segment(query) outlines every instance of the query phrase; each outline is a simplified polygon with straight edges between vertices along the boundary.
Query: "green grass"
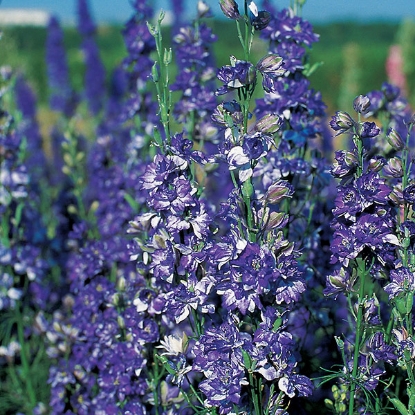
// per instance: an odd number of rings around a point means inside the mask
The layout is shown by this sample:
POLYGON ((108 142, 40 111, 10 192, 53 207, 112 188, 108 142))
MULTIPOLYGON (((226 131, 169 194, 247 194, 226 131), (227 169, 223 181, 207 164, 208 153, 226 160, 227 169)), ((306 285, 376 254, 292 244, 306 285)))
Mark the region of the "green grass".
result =
MULTIPOLYGON (((363 94, 373 89, 378 89, 386 78, 384 66, 389 46, 394 43, 399 24, 356 24, 352 22, 345 22, 314 26, 315 32, 320 34, 320 42, 314 45, 311 51, 311 62, 323 62, 323 65, 309 78, 313 88, 322 92, 323 98, 328 105, 328 112, 331 113, 337 109, 345 88, 341 80, 348 79, 345 70, 356 70, 356 84, 352 93, 363 94), (346 55, 349 50, 355 51, 353 64, 350 68, 350 57, 346 55)), ((47 85, 44 47, 46 39, 46 29, 31 27, 16 27, 12 28, 4 28, 4 34, 0 44, 0 65, 8 64, 26 75, 43 105, 47 103, 47 85)), ((109 74, 122 60, 126 53, 120 27, 99 27, 97 38, 103 62, 109 74)), ((233 22, 223 21, 209 21, 218 37, 218 41, 214 46, 217 67, 229 64, 229 55, 232 54, 240 58, 242 52, 233 22)), ((74 28, 65 28, 64 32, 72 85, 77 90, 82 89, 84 69, 83 58, 80 48, 81 38, 74 28)), ((266 44, 259 40, 254 43, 254 57, 259 59, 266 50, 266 44)), ((166 33, 164 37, 169 42, 171 37, 166 33)))

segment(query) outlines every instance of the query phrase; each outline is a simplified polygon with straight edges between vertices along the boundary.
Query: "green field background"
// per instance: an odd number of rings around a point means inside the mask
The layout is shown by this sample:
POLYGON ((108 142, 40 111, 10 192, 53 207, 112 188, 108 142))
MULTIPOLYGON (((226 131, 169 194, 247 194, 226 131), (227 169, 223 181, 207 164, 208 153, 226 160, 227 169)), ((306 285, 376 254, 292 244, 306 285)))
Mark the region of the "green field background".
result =
MULTIPOLYGON (((324 100, 328 106, 327 112, 329 116, 339 109, 348 111, 351 107, 351 102, 355 96, 381 87, 382 82, 386 81, 385 63, 390 45, 397 43, 401 25, 397 23, 359 24, 353 22, 341 22, 314 26, 315 32, 320 35, 320 41, 310 49, 310 63, 322 63, 310 78, 313 88, 321 92, 324 100)), ((41 110, 47 111, 47 86, 45 56, 46 29, 37 27, 7 27, 2 29, 3 35, 0 41, 0 65, 9 65, 14 69, 24 74, 37 94, 41 110)), ((97 33, 97 40, 108 75, 121 62, 126 53, 121 32, 123 26, 100 26, 97 33)), ((209 21, 219 39, 214 46, 217 66, 229 64, 229 55, 234 54, 237 58, 241 50, 233 22, 219 21, 209 21)), ((82 88, 84 70, 83 57, 80 47, 81 39, 75 28, 66 27, 64 33, 72 85, 77 91, 82 88)), ((256 39, 254 45, 255 57, 259 59, 266 51, 266 45, 261 39, 256 39)), ((165 40, 172 39, 166 27, 165 40)))

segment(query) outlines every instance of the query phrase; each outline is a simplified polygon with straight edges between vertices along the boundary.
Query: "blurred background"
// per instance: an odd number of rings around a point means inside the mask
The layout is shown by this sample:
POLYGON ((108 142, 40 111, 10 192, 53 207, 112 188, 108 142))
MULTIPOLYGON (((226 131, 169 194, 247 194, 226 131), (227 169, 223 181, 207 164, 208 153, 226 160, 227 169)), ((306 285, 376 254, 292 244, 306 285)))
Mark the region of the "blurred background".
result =
MULTIPOLYGON (((410 102, 414 105, 415 75, 415 1, 399 0, 307 0, 301 15, 313 24, 314 29, 320 36, 320 40, 310 51, 311 63, 322 63, 310 78, 313 88, 320 91, 328 107, 327 112, 329 116, 339 109, 348 111, 355 96, 381 87, 381 83, 388 80, 402 88, 410 102)), ((0 4, 0 30, 4 33, 0 42, 0 65, 9 65, 23 73, 36 93, 40 106, 40 118, 42 118, 42 104, 46 112, 47 88, 45 57, 45 45, 48 21, 52 15, 58 17, 64 29, 64 39, 70 68, 71 82, 75 89, 82 89, 84 70, 84 62, 80 46, 81 38, 76 29, 76 0, 3 0, 0 4)), ((128 0, 119 0, 115 3, 111 0, 89 0, 90 11, 98 27, 96 39, 100 50, 101 58, 109 74, 122 60, 126 53, 121 32, 124 24, 132 15, 132 8, 128 0)), ((218 0, 205 0, 211 6, 214 16, 209 22, 218 37, 215 48, 217 67, 229 63, 229 50, 236 56, 240 47, 233 21, 223 19, 218 4, 218 0)), ((190 20, 195 15, 197 1, 190 0, 183 6, 183 15, 190 20)), ((153 1, 155 10, 164 9, 169 13, 170 0, 153 1)), ((266 50, 266 44, 259 41, 255 43, 255 53, 260 57, 266 50)), ((290 5, 289 0, 274 1, 270 2, 279 10, 290 5)), ((165 36, 167 44, 170 36, 165 36)))

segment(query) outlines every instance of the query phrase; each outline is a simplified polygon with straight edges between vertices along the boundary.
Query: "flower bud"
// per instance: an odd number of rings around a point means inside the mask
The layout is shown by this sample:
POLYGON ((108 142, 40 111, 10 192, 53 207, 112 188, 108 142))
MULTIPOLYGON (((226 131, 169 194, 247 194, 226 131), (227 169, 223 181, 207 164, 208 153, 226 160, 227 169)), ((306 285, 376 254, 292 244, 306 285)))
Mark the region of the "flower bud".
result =
POLYGON ((279 130, 282 123, 282 119, 276 114, 266 114, 266 115, 257 121, 254 126, 254 130, 258 132, 260 132, 264 134, 273 134, 277 132, 279 130))
POLYGON ((404 177, 403 176, 403 172, 402 163, 401 159, 397 157, 394 157, 389 160, 387 164, 384 168, 384 174, 389 177, 398 178, 404 177))
POLYGON ((126 287, 126 280, 124 276, 122 276, 118 279, 117 283, 117 287, 116 285, 118 291, 120 292, 124 292, 126 287))
POLYGON ((256 68, 262 73, 266 73, 275 76, 280 76, 284 74, 285 70, 281 68, 283 61, 282 57, 281 57, 276 54, 269 54, 265 56, 257 63, 256 68))
POLYGON ((362 114, 366 114, 367 113, 370 106, 370 101, 368 97, 367 96, 359 95, 360 96, 356 97, 353 103, 353 107, 355 111, 362 114))
POLYGON ((403 204, 403 198, 402 185, 401 183, 397 183, 399 184, 395 185, 392 191, 389 195, 389 197, 394 204, 395 202, 395 205, 399 206, 403 204))
POLYGON ((339 132, 335 135, 339 135, 351 129, 355 124, 354 120, 352 119, 348 113, 340 111, 338 111, 332 118, 332 119, 329 124, 334 131, 338 131, 339 132))
POLYGON ((386 159, 384 157, 380 156, 373 157, 375 158, 370 159, 368 167, 369 169, 370 170, 374 172, 378 172, 384 167, 386 163, 386 159))
POLYGON ((238 6, 234 0, 220 0, 220 7, 225 16, 231 19, 236 20, 240 18, 240 16, 238 6))
POLYGON ((199 0, 197 6, 197 13, 199 18, 208 17, 210 17, 211 16, 210 12, 210 8, 203 0, 199 0))
POLYGON ((398 132, 394 129, 390 128, 387 133, 386 138, 388 142, 394 150, 399 151, 403 149, 405 145, 401 137, 398 132))
POLYGON ((265 198, 268 203, 273 204, 279 203, 284 198, 293 196, 294 190, 292 186, 289 182, 283 180, 279 180, 268 188, 265 198))
POLYGON ((286 226, 288 222, 289 218, 290 217, 286 214, 282 212, 271 212, 269 216, 269 219, 266 225, 266 228, 270 230, 270 229, 281 228, 286 226))
POLYGON ((125 322, 124 318, 120 315, 118 315, 117 318, 118 325, 121 329, 125 329, 126 325, 125 327, 125 322))

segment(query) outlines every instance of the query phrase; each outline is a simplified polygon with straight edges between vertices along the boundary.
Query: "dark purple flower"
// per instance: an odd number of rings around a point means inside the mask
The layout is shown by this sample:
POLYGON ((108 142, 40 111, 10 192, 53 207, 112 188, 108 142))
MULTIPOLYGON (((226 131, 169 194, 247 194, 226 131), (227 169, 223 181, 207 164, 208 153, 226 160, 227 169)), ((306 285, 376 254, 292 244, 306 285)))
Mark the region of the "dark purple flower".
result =
POLYGON ((345 112, 338 111, 332 118, 330 122, 330 125, 333 130, 337 132, 336 136, 351 130, 351 129, 356 127, 356 125, 355 121, 351 118, 349 114, 345 112))
POLYGON ((81 33, 82 36, 87 37, 93 36, 95 34, 96 28, 91 16, 89 9, 87 0, 78 0, 78 23, 77 25, 79 33, 81 33))
POLYGON ((203 380, 199 385, 199 389, 203 392, 206 397, 206 402, 211 406, 219 407, 219 414, 226 414, 232 412, 234 407, 240 405, 241 395, 241 386, 248 384, 243 371, 238 361, 232 358, 227 361, 221 361, 221 364, 216 366, 214 370, 208 375, 207 379, 203 380))
POLYGON ((377 332, 371 336, 367 342, 368 349, 369 353, 375 362, 383 361, 392 364, 396 361, 397 357, 395 353, 395 346, 387 345, 384 338, 384 334, 381 332, 377 332))
POLYGON ((351 185, 344 186, 339 186, 337 195, 335 201, 335 208, 332 213, 337 217, 343 216, 347 219, 355 220, 356 214, 364 211, 364 200, 361 195, 355 187, 351 185))
POLYGON ((334 256, 332 262, 336 262, 336 257, 345 262, 346 267, 349 260, 356 258, 360 251, 361 251, 362 247, 358 245, 356 236, 352 227, 346 226, 340 223, 335 230, 333 236, 331 247, 332 252, 334 256))
POLYGON ((324 295, 329 296, 333 296, 336 300, 339 294, 347 294, 352 292, 355 280, 346 268, 340 267, 335 270, 334 272, 327 276, 326 284, 326 288, 324 290, 324 295))
POLYGON ((381 178, 376 172, 372 171, 364 174, 356 180, 356 187, 359 191, 363 198, 365 205, 375 203, 383 205, 388 204, 389 200, 388 196, 391 192, 391 188, 386 184, 385 180, 381 178))
POLYGON ((331 172, 334 177, 341 178, 351 178, 354 174, 358 166, 358 162, 356 154, 352 152, 342 150, 335 152, 335 161, 332 168, 331 172))
POLYGON ((63 41, 63 33, 58 20, 56 17, 52 17, 48 24, 48 31, 46 43, 46 61, 47 67, 48 83, 50 94, 50 103, 52 110, 61 111, 68 115, 71 115, 76 101, 70 84, 69 75, 69 71, 67 62, 66 53, 63 41))
POLYGON ((410 271, 407 267, 403 267, 393 270, 391 270, 390 275, 391 282, 385 286, 385 290, 388 295, 390 300, 401 295, 401 294, 408 293, 415 291, 415 277, 414 273, 410 271))
POLYGON ((145 173, 142 176, 140 180, 142 184, 142 188, 150 191, 150 193, 155 192, 162 186, 171 181, 179 172, 187 167, 187 162, 183 159, 176 156, 171 157, 156 155, 153 162, 147 166, 145 173))
POLYGON ((412 184, 408 186, 403 190, 403 197, 405 202, 407 203, 414 204, 415 202, 415 184, 412 184))
POLYGON ((292 9, 284 9, 276 14, 275 18, 271 20, 269 24, 261 33, 261 37, 274 41, 283 42, 293 42, 310 46, 319 39, 319 36, 313 33, 313 29, 310 23, 295 15, 292 9))
POLYGON ((191 186, 191 183, 186 179, 178 177, 174 179, 172 183, 159 187, 157 192, 152 193, 152 198, 148 200, 148 205, 158 211, 170 210, 174 215, 183 213, 185 209, 195 205, 196 203, 193 197, 197 190, 191 186))
POLYGON ((260 31, 266 28, 270 22, 272 18, 272 16, 270 12, 266 11, 258 11, 256 15, 254 13, 250 18, 251 24, 254 28, 255 30, 260 31))
POLYGON ((385 244, 390 243, 390 244, 399 245, 399 241, 394 233, 394 225, 388 221, 387 218, 383 218, 373 214, 362 214, 358 219, 355 226, 353 226, 353 231, 355 235, 358 248, 357 249, 358 251, 362 250, 364 246, 369 247, 374 250, 383 248, 385 244))
POLYGON ((386 82, 384 82, 381 87, 381 91, 382 91, 387 101, 394 101, 400 95, 400 91, 399 87, 396 86, 386 82))
POLYGON ((106 73, 100 56, 98 47, 93 37, 88 37, 83 40, 82 47, 85 58, 85 65, 86 67, 84 83, 85 91, 85 95, 90 109, 93 114, 97 114, 102 109, 105 90, 105 83, 106 73))
POLYGON ((359 134, 361 138, 370 138, 375 137, 380 133, 380 129, 378 128, 374 122, 365 122, 360 125, 359 130, 359 134))
POLYGON ((232 64, 223 66, 218 70, 217 77, 224 85, 217 90, 216 94, 221 95, 225 94, 231 90, 249 86, 255 84, 256 80, 256 71, 254 66, 250 62, 239 60, 232 58, 231 61, 232 64))
POLYGON ((199 151, 193 150, 193 143, 190 139, 185 138, 183 133, 179 133, 174 135, 171 139, 169 148, 174 155, 176 155, 189 162, 192 160, 200 164, 205 163, 205 158, 203 154, 199 151))

